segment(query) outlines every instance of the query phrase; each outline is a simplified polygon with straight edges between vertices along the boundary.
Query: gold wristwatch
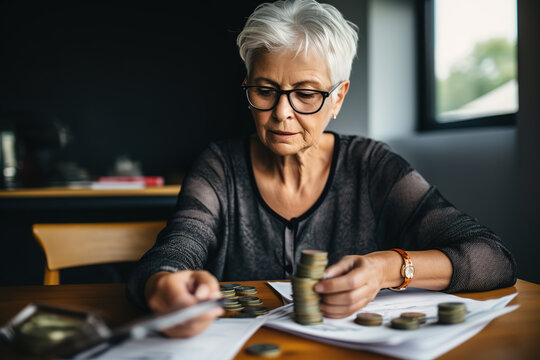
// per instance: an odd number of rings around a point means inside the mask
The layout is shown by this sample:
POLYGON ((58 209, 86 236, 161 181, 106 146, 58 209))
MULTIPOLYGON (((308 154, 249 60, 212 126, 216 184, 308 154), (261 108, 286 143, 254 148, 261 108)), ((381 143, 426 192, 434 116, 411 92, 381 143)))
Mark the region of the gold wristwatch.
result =
POLYGON ((403 259, 403 264, 401 268, 401 275, 404 279, 402 284, 396 287, 391 287, 388 289, 395 290, 404 290, 409 284, 413 278, 415 269, 411 260, 409 256, 405 251, 401 249, 394 248, 390 250, 395 251, 401 255, 403 259))

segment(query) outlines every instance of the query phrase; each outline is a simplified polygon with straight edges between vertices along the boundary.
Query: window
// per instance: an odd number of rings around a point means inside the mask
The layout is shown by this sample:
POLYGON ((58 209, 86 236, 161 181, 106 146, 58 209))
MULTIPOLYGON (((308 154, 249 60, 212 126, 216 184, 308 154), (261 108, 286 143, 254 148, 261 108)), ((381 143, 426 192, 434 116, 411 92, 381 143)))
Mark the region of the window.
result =
POLYGON ((425 0, 420 2, 419 16, 420 22, 419 35, 420 54, 419 69, 420 78, 419 89, 421 123, 420 130, 491 125, 506 125, 515 123, 515 114, 518 109, 517 59, 517 0, 425 0))

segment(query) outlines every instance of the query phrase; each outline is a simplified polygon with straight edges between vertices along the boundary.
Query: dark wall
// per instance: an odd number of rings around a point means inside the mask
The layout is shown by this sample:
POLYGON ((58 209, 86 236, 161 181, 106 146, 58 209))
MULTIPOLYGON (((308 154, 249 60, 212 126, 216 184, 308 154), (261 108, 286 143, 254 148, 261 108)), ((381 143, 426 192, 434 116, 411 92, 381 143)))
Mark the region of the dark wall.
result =
POLYGON ((519 217, 517 235, 520 239, 520 247, 522 252, 526 252, 530 255, 518 264, 518 268, 523 273, 531 274, 530 280, 540 284, 540 274, 537 255, 540 251, 540 108, 540 49, 538 45, 540 30, 540 2, 533 0, 518 0, 518 72, 519 94, 518 130, 519 180, 519 217))
POLYGON ((519 206, 518 196, 517 151, 516 130, 514 126, 470 129, 449 129, 423 133, 413 136, 389 141, 392 148, 409 161, 428 181, 439 189, 445 198, 462 211, 473 217, 499 235, 516 259, 518 265, 518 277, 531 281, 538 281, 537 275, 521 266, 530 259, 531 253, 523 245, 523 241, 517 233, 519 216, 517 210, 519 206))
POLYGON ((251 119, 239 87, 245 74, 243 64, 238 55, 235 39, 245 20, 260 1, 202 2, 156 2, 80 1, 67 2, 49 1, 12 1, 0 2, 0 113, 15 120, 22 114, 37 114, 41 117, 57 119, 70 130, 72 141, 55 154, 56 160, 77 162, 94 175, 102 175, 112 168, 115 156, 126 155, 141 163, 145 174, 166 176, 185 169, 209 141, 227 137, 244 136, 252 131, 251 119))
POLYGON ((540 30, 540 2, 533 0, 518 0, 518 62, 519 108, 516 126, 434 131, 389 141, 393 148, 407 159, 455 205, 500 235, 516 259, 519 278, 540 284, 540 274, 537 255, 540 251, 540 86, 540 49, 538 45, 540 30))

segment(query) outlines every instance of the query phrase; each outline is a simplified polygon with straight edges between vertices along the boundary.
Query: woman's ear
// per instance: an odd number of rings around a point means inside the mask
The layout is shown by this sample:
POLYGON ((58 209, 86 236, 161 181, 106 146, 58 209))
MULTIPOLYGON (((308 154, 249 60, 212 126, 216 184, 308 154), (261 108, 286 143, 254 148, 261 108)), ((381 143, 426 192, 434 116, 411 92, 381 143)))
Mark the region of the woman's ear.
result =
POLYGON ((345 97, 349 89, 350 84, 350 80, 346 80, 342 82, 342 83, 336 91, 337 91, 332 113, 335 117, 339 113, 345 97))

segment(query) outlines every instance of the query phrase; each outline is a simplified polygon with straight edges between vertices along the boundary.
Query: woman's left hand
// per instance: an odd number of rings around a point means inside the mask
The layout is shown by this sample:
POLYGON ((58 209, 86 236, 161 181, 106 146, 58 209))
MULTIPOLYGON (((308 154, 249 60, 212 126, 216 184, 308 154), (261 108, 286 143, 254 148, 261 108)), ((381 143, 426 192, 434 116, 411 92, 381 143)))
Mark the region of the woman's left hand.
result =
POLYGON ((385 271, 388 271, 387 258, 381 252, 364 255, 351 255, 343 257, 339 262, 327 268, 325 272, 325 279, 319 282, 315 287, 315 291, 321 295, 321 301, 320 308, 325 317, 334 318, 342 318, 351 315, 368 304, 372 300, 373 300, 385 282, 385 271))

